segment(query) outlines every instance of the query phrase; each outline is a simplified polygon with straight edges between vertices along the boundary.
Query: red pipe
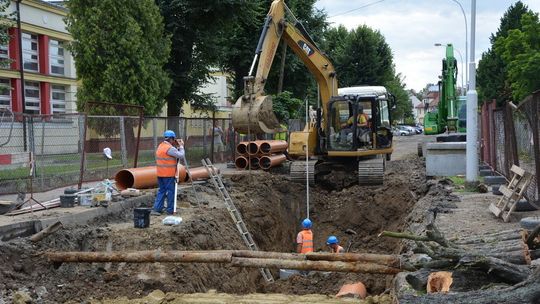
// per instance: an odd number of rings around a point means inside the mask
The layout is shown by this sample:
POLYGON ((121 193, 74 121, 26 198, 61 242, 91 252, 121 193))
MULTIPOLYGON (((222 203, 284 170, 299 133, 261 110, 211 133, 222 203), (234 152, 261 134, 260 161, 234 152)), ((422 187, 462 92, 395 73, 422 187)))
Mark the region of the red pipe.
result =
POLYGON ((260 148, 259 149, 261 153, 265 154, 269 154, 283 152, 287 150, 288 146, 288 145, 287 141, 281 140, 269 140, 260 144, 260 148))
MULTIPOLYGON (((144 189, 145 188, 153 188, 157 186, 157 171, 155 166, 150 166, 146 167, 134 168, 121 170, 115 175, 116 187, 120 190, 124 190, 128 188, 144 189)), ((191 168, 189 171, 194 180, 208 179, 209 177, 208 173, 204 167, 197 167, 195 168, 191 168)), ((185 167, 180 164, 179 179, 180 183, 191 181, 190 180, 185 167)))
POLYGON ((248 159, 246 157, 242 156, 238 156, 235 160, 235 165, 237 169, 246 169, 248 165, 248 159))
POLYGON ((236 150, 238 154, 243 155, 247 155, 248 152, 247 149, 248 142, 241 142, 236 146, 236 150))
POLYGON ((250 158, 250 169, 251 169, 255 170, 260 168, 259 162, 259 158, 255 157, 251 157, 253 158, 250 158))
POLYGON ((269 168, 277 166, 281 164, 286 160, 286 156, 282 154, 278 154, 276 155, 268 156, 264 156, 260 158, 259 163, 260 167, 265 170, 269 169, 269 168))
POLYGON ((257 141, 253 141, 249 142, 248 147, 248 151, 249 155, 256 155, 259 153, 260 145, 266 141, 260 140, 255 140, 257 141))

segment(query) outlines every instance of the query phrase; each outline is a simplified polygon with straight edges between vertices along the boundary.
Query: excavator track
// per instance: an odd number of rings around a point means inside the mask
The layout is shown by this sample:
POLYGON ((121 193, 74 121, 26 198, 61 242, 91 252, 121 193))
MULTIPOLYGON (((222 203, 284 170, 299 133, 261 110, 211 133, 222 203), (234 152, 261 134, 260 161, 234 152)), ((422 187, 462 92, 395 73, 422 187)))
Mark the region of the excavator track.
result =
POLYGON ((385 161, 383 157, 378 157, 374 159, 364 160, 358 162, 358 180, 360 185, 383 185, 385 166, 385 161))
MULTIPOLYGON (((290 179, 295 182, 305 183, 306 177, 306 160, 298 160, 296 161, 292 161, 290 165, 290 179)), ((308 161, 309 177, 309 183, 314 186, 315 183, 315 164, 317 163, 317 159, 308 161)))

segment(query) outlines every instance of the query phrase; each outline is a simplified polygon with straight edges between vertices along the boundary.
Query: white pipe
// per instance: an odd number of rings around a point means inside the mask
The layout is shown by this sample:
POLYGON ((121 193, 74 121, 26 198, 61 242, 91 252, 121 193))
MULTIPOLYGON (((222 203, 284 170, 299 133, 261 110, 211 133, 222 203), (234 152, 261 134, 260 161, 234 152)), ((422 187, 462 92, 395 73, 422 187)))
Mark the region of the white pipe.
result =
MULTIPOLYGON (((309 135, 305 145, 306 149, 306 207, 307 211, 306 214, 308 215, 305 217, 309 219, 310 211, 309 213, 310 207, 309 186, 309 135)), ((308 124, 310 123, 309 116, 308 99, 306 96, 305 100, 306 114, 306 122, 307 130, 309 130, 309 126, 308 124)))
POLYGON ((476 0, 471 0, 471 44, 470 48, 469 79, 469 89, 467 93, 467 130, 466 134, 467 138, 466 151, 466 181, 471 183, 478 181, 478 157, 477 140, 478 128, 477 121, 478 115, 477 111, 478 105, 478 98, 476 90, 475 51, 475 34, 476 12, 476 0))

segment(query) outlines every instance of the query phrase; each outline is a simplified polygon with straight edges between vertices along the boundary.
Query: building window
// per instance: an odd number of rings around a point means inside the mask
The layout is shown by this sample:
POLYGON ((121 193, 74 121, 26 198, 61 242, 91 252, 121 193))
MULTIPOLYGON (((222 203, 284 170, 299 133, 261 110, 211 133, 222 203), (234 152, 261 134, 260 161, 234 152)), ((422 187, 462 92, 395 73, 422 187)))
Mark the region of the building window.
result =
POLYGON ((38 42, 37 35, 30 34, 26 33, 22 33, 23 62, 24 70, 26 70, 38 72, 39 65, 38 62, 38 42))
POLYGON ((61 113, 65 113, 66 111, 66 91, 64 86, 60 85, 52 85, 51 88, 51 113, 54 114, 61 113))
POLYGON ((26 113, 35 114, 40 114, 40 86, 38 82, 32 82, 26 81, 25 84, 25 107, 26 113))
POLYGON ((50 73, 57 75, 64 75, 64 42, 56 40, 50 39, 49 45, 50 61, 50 73))
POLYGON ((0 78, 0 108, 11 108, 11 88, 10 79, 0 78))
POLYGON ((7 44, 5 45, 0 45, 0 62, 8 61, 9 59, 9 49, 7 44))

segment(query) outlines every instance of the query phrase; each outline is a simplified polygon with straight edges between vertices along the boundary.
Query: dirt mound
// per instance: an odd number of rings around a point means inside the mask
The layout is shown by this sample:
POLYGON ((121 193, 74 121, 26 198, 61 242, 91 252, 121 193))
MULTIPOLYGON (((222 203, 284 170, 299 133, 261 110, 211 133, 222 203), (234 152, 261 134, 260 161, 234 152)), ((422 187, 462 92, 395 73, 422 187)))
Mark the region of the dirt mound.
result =
MULTIPOLYGON (((156 217, 148 229, 135 229, 130 221, 133 211, 127 210, 124 219, 112 219, 97 226, 63 230, 35 245, 26 238, 0 244, 0 262, 3 266, 0 278, 0 299, 23 287, 33 298, 48 304, 68 301, 79 302, 94 298, 139 297, 157 288, 165 292, 195 293, 215 289, 221 292, 240 294, 258 292, 271 292, 303 295, 313 293, 334 295, 343 283, 363 281, 371 294, 379 294, 389 288, 392 276, 359 274, 314 273, 306 277, 295 276, 288 280, 265 284, 256 269, 245 269, 208 264, 68 264, 55 268, 38 254, 48 250, 68 251, 141 250, 195 250, 240 249, 246 248, 228 213, 210 186, 199 194, 211 203, 197 208, 181 208, 184 223, 176 227, 163 226, 156 217)), ((382 230, 401 230, 405 224, 405 219, 419 197, 423 196, 427 190, 423 169, 419 161, 394 161, 389 163, 385 185, 378 187, 363 187, 357 185, 337 191, 331 191, 321 188, 310 188, 310 218, 314 221, 315 250, 326 250, 325 241, 329 235, 336 235, 341 241, 341 245, 353 252, 399 253, 402 243, 393 239, 381 239, 376 236, 382 230), (347 229, 355 231, 356 235, 346 234, 347 229)), ((290 252, 295 251, 295 238, 300 222, 306 216, 305 185, 290 182, 282 175, 264 173, 256 175, 238 175, 225 182, 260 250, 290 252)))

